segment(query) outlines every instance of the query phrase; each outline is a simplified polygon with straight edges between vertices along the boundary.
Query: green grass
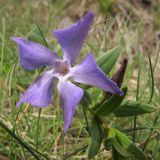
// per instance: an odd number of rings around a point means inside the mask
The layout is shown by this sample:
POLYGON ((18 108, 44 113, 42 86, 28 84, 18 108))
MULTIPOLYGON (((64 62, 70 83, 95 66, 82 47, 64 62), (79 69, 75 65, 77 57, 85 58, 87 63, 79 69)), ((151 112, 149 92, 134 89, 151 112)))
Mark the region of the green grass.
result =
MULTIPOLYGON (((49 47, 55 51, 60 51, 60 47, 55 39, 52 35, 52 30, 58 28, 68 26, 73 23, 67 14, 71 5, 82 3, 78 0, 74 4, 71 0, 67 0, 63 3, 57 0, 39 1, 34 1, 8 0, 6 1, 0 0, 0 63, 0 159, 9 159, 13 160, 24 159, 48 159, 69 159, 73 160, 82 159, 87 156, 87 146, 89 143, 89 137, 83 112, 81 105, 78 106, 70 128, 66 135, 63 132, 63 116, 59 97, 54 87, 54 95, 52 103, 48 108, 40 110, 41 109, 30 106, 24 115, 23 112, 28 104, 24 104, 20 107, 16 109, 15 105, 18 101, 20 96, 27 88, 37 76, 40 70, 32 71, 26 71, 20 66, 17 46, 9 38, 14 35, 28 38, 33 32, 37 23, 46 39, 49 47), (23 115, 21 119, 16 123, 21 115, 23 115)), ((112 116, 106 117, 105 121, 108 126, 116 127, 121 130, 131 128, 134 130, 126 132, 129 136, 134 137, 135 142, 139 144, 141 147, 145 144, 144 150, 147 155, 154 156, 153 159, 158 160, 160 156, 160 150, 159 137, 160 131, 159 127, 160 121, 159 117, 160 113, 159 109, 160 101, 159 97, 160 93, 158 82, 156 74, 160 73, 156 70, 159 66, 158 59, 159 46, 158 41, 152 49, 152 54, 149 62, 147 51, 144 48, 144 32, 145 22, 131 10, 130 14, 120 18, 118 14, 114 17, 110 16, 107 17, 107 23, 98 23, 104 21, 104 16, 101 20, 97 19, 102 15, 102 12, 97 12, 94 27, 90 30, 89 35, 83 47, 79 61, 86 56, 87 53, 92 52, 96 58, 105 52, 119 44, 123 45, 123 51, 118 61, 119 63, 123 57, 127 57, 129 62, 123 84, 123 86, 128 86, 128 91, 127 98, 152 104, 157 107, 157 112, 136 117, 135 121, 134 117, 122 118, 116 118, 112 116), (141 129, 135 131, 136 127, 145 127, 141 129)), ((88 90, 92 97, 92 103, 95 104, 103 94, 102 91, 92 88, 88 90)), ((110 151, 105 151, 103 145, 95 159, 104 159, 110 156, 110 151)), ((118 63, 109 75, 110 78, 118 68, 118 63)), ((87 112, 88 117, 91 115, 87 112)), ((154 5, 152 9, 154 10, 154 5)))

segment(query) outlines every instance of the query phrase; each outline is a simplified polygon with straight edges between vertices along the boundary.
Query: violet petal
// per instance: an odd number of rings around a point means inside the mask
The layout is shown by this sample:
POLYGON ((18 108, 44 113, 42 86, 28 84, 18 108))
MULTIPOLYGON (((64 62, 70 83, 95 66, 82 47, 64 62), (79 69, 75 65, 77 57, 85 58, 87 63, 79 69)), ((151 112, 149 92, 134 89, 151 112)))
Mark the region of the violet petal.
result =
POLYGON ((58 56, 48 48, 38 43, 23 39, 24 38, 16 37, 12 37, 12 40, 16 42, 18 44, 19 48, 20 62, 23 68, 30 70, 32 70, 36 68, 48 65, 53 65, 54 61, 54 60, 58 59, 58 56))
POLYGON ((123 95, 123 93, 119 88, 115 82, 109 79, 96 63, 96 62, 92 54, 88 54, 88 55, 80 64, 76 66, 71 69, 70 73, 72 76, 71 78, 75 81, 77 82, 86 84, 94 86, 101 88, 106 91, 110 92, 114 94, 114 93, 116 94, 123 95))
POLYGON ((16 106, 18 107, 21 103, 25 102, 29 102, 30 103, 34 106, 41 107, 46 107, 51 103, 52 97, 52 91, 53 87, 54 79, 53 75, 46 71, 37 78, 32 84, 24 93, 21 97, 19 101, 16 106))
POLYGON ((70 125, 72 120, 72 118, 74 114, 75 109, 82 97, 84 92, 83 90, 72 83, 68 81, 66 81, 60 80, 57 87, 59 92, 62 106, 63 110, 64 120, 64 131, 66 132, 70 125))
POLYGON ((88 12, 83 18, 73 25, 68 28, 64 29, 59 29, 54 31, 53 33, 55 37, 56 37, 60 44, 62 48, 64 56, 64 59, 68 59, 71 65, 74 64, 75 61, 79 54, 81 48, 88 33, 89 29, 92 24, 94 16, 95 15, 91 12, 88 12))

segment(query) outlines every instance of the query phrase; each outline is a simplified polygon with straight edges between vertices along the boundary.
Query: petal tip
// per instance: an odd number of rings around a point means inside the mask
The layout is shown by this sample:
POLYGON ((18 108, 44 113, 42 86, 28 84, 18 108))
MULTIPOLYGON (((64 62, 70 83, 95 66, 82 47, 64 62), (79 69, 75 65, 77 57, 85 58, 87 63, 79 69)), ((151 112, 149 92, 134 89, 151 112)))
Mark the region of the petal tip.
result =
POLYGON ((71 122, 67 124, 64 120, 64 133, 68 133, 67 132, 71 124, 71 122))
POLYGON ((95 16, 93 12, 89 10, 86 14, 87 15, 93 18, 95 17, 93 16, 95 16))
POLYGON ((11 40, 15 42, 17 41, 17 37, 13 36, 9 38, 11 39, 11 40))
POLYGON ((12 36, 10 39, 15 42, 18 43, 20 42, 18 41, 22 38, 18 37, 12 36))
POLYGON ((118 94, 121 96, 124 96, 124 93, 121 89, 118 94))
POLYGON ((19 45, 20 45, 26 40, 20 37, 16 37, 14 36, 10 38, 12 39, 11 40, 15 42, 19 45))
POLYGON ((20 100, 16 105, 17 109, 21 104, 22 102, 20 100))
POLYGON ((64 124, 64 133, 66 134, 69 127, 70 126, 65 126, 64 124))
POLYGON ((117 87, 116 88, 114 93, 120 96, 124 96, 124 92, 120 89, 116 82, 112 80, 113 84, 117 87))
POLYGON ((58 29, 56 29, 52 31, 52 33, 55 37, 58 31, 58 29))

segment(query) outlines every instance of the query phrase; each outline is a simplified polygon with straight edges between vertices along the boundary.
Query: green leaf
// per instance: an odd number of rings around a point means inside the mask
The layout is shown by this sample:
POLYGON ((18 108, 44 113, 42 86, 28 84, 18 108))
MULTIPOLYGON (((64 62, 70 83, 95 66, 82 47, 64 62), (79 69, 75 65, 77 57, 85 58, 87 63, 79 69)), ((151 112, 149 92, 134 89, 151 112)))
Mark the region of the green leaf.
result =
POLYGON ((81 100, 81 104, 84 108, 88 110, 89 105, 92 103, 91 98, 88 92, 84 90, 84 94, 81 100))
POLYGON ((118 135, 116 135, 118 130, 117 130, 113 128, 107 128, 107 140, 112 140, 112 149, 113 147, 116 153, 117 150, 118 153, 116 154, 121 153, 121 155, 126 157, 133 156, 129 153, 131 152, 129 152, 121 146, 121 143, 120 145, 116 137, 118 135))
POLYGON ((114 112, 114 114, 118 117, 122 117, 135 116, 143 114, 150 113, 156 111, 156 108, 153 106, 149 104, 141 103, 143 102, 131 101, 124 101, 126 102, 122 102, 122 103, 114 112))
POLYGON ((125 96, 127 91, 127 87, 126 87, 122 89, 124 93, 124 96, 113 95, 101 105, 98 107, 96 111, 96 115, 101 116, 106 116, 114 112, 116 108, 118 108, 122 102, 125 96))
POLYGON ((120 155, 124 156, 125 157, 133 157, 140 160, 146 160, 146 156, 145 155, 140 148, 137 147, 126 135, 119 131, 115 129, 116 134, 115 138, 111 141, 114 143, 112 143, 114 147, 120 155))
POLYGON ((111 139, 115 138, 116 134, 115 129, 113 128, 107 128, 107 139, 111 139))
POLYGON ((95 117, 94 116, 91 123, 90 132, 90 141, 88 151, 88 158, 91 159, 97 154, 101 146, 102 140, 102 132, 101 128, 99 124, 100 124, 99 120, 95 117))
POLYGON ((120 144, 116 138, 115 137, 112 141, 112 144, 115 149, 121 156, 128 157, 133 157, 133 155, 125 148, 120 144))
POLYGON ((112 148, 112 159, 115 160, 127 160, 127 158, 119 154, 119 152, 117 152, 117 151, 114 147, 113 145, 112 148))
POLYGON ((97 63, 105 73, 106 74, 108 74, 114 66, 122 50, 122 47, 120 46, 118 46, 110 50, 106 53, 101 56, 97 59, 97 63))

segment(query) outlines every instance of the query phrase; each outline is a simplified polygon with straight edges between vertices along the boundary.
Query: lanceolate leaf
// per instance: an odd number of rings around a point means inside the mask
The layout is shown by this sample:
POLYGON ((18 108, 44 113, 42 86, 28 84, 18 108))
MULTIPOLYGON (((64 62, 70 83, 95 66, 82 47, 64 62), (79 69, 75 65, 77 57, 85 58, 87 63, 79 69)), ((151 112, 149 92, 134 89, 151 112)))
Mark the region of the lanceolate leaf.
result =
POLYGON ((116 108, 118 108, 122 102, 126 94, 127 90, 126 86, 125 88, 122 89, 124 93, 124 96, 113 95, 101 105, 97 108, 96 113, 96 115, 101 116, 105 116, 109 115, 109 114, 114 112, 116 108))
POLYGON ((100 125, 100 124, 99 120, 95 117, 94 116, 91 123, 90 132, 90 142, 88 150, 88 158, 91 159, 96 155, 99 150, 101 146, 102 140, 102 131, 99 125, 100 125))
POLYGON ((146 160, 145 154, 143 153, 141 149, 136 146, 125 134, 121 132, 114 128, 108 128, 107 131, 107 139, 112 141, 113 149, 115 155, 112 155, 119 158, 120 159, 114 159, 117 160, 122 160, 126 158, 124 157, 132 157, 137 159, 138 160, 146 160))
POLYGON ((101 56, 97 59, 97 63, 106 74, 110 74, 109 73, 114 66, 122 50, 122 47, 120 46, 118 46, 110 50, 106 53, 101 56))
POLYGON ((115 138, 116 134, 115 129, 113 128, 107 128, 107 139, 111 139, 115 138))
POLYGON ((86 90, 84 90, 84 94, 81 100, 81 105, 86 109, 88 109, 89 105, 92 103, 91 98, 89 94, 86 90))
POLYGON ((122 117, 135 116, 143 114, 150 113, 156 111, 156 108, 153 106, 149 104, 141 103, 143 102, 131 101, 124 101, 114 112, 114 114, 118 117, 122 117))
MULTIPOLYGON (((112 141, 112 144, 115 149, 121 156, 128 157, 133 157, 132 153, 131 153, 127 150, 126 146, 124 147, 121 145, 117 139, 118 138, 114 138, 112 141)), ((127 147, 128 147, 128 146, 127 145, 127 147)))
POLYGON ((146 160, 145 154, 141 151, 142 150, 138 148, 126 135, 119 131, 115 129, 116 135, 114 139, 113 140, 113 145, 115 148, 119 153, 120 154, 123 156, 128 157, 133 157, 139 160, 146 160))
POLYGON ((129 159, 119 154, 119 152, 117 152, 117 151, 114 147, 113 145, 112 148, 112 156, 113 160, 127 160, 129 159))

